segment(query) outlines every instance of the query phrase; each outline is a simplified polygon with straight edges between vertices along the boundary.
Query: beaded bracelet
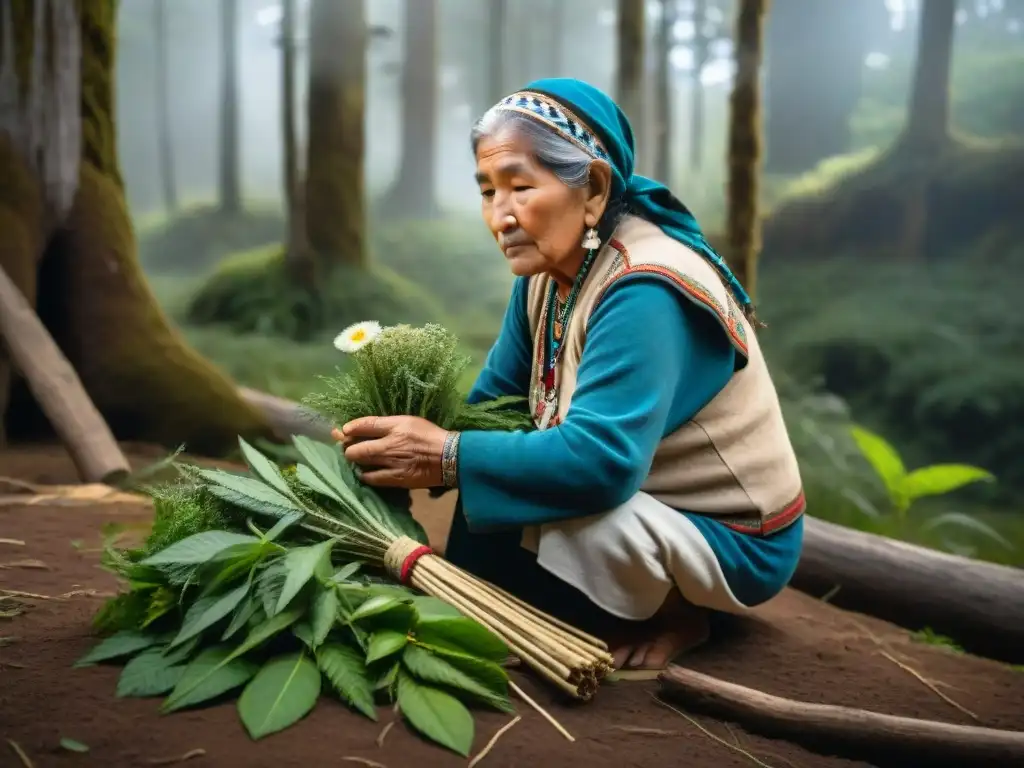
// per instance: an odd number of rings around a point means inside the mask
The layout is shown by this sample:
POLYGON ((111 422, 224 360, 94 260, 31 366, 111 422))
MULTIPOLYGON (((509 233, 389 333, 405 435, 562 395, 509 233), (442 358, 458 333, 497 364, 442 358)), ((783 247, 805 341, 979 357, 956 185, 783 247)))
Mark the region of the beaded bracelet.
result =
POLYGON ((458 483, 458 452, 461 432, 451 431, 448 434, 444 443, 441 462, 442 470, 442 481, 445 487, 450 488, 456 487, 458 483))

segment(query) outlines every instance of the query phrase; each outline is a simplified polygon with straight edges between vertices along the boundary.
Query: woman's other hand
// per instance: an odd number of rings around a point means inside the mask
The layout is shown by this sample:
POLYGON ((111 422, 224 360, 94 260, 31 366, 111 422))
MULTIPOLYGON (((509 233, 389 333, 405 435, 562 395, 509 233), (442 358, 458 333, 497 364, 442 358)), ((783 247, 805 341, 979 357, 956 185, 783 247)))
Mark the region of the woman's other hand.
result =
POLYGON ((371 417, 354 419, 331 433, 332 437, 343 445, 346 460, 363 468, 361 480, 370 486, 395 487, 410 489, 428 488, 442 485, 442 456, 448 432, 425 419, 412 416, 371 417))

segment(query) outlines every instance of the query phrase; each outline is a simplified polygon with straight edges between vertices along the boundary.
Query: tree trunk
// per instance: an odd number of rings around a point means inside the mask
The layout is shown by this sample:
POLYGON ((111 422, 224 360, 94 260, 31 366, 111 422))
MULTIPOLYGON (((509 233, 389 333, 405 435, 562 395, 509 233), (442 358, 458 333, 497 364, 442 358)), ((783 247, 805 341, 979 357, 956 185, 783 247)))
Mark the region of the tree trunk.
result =
POLYGON ((929 0, 922 6, 919 25, 917 56, 903 144, 917 151, 929 151, 940 148, 950 139, 950 78, 957 0, 929 0))
POLYGON ((488 108, 498 102, 505 96, 506 80, 506 26, 508 19, 508 9, 506 0, 491 0, 488 29, 489 47, 489 89, 490 104, 488 108))
POLYGON ((238 0, 220 0, 221 64, 219 159, 219 204, 222 212, 231 215, 240 213, 242 209, 240 182, 240 98, 238 80, 238 0))
POLYGON ((812 168, 825 158, 850 151, 850 119, 861 97, 865 57, 874 45, 883 42, 889 33, 890 17, 883 0, 860 0, 854 3, 824 3, 819 0, 773 0, 766 27, 766 159, 767 171, 783 173, 801 173, 812 168))
POLYGON ((702 166, 704 147, 705 109, 705 93, 703 87, 702 75, 709 58, 711 42, 704 29, 707 18, 707 0, 695 0, 693 7, 694 38, 693 43, 693 66, 691 86, 690 143, 690 170, 699 171, 702 166))
POLYGON ((178 214, 179 206, 177 194, 169 97, 169 76, 168 35, 166 15, 166 0, 155 0, 154 7, 155 94, 157 111, 156 120, 159 164, 165 209, 170 215, 178 214))
POLYGON ((730 116, 728 145, 727 260, 730 267, 751 296, 755 296, 757 259, 760 246, 760 225, 758 213, 758 188, 761 148, 760 98, 760 70, 762 58, 763 24, 768 0, 739 0, 735 31, 736 59, 736 73, 730 100, 730 116))
POLYGON ((617 57, 616 98, 631 124, 635 138, 643 137, 643 81, 645 58, 644 52, 645 36, 645 0, 618 0, 617 31, 617 57))
POLYGON ((431 218, 438 214, 435 190, 436 170, 438 79, 437 33, 437 0, 405 0, 405 51, 402 72, 402 132, 399 170, 396 178, 386 197, 382 207, 386 213, 407 218, 431 218))
POLYGON ((661 18, 657 28, 654 46, 657 59, 654 105, 655 136, 653 165, 655 177, 667 185, 671 185, 672 169, 671 144, 673 107, 670 57, 673 49, 673 31, 676 19, 675 12, 675 0, 661 0, 661 18))
MULTIPOLYGON (((32 156, 19 151, 16 110, 0 110, 0 179, 0 256, 5 270, 35 309, 78 374, 87 392, 118 438, 176 446, 184 442, 193 452, 215 454, 233 448, 238 434, 254 438, 272 434, 262 416, 241 400, 232 383, 189 348, 161 312, 138 264, 133 230, 126 208, 116 150, 113 102, 116 5, 112 0, 80 0, 75 4, 52 0, 19 3, 12 14, 9 3, 0 6, 0 45, 16 63, 15 90, 33 90, 29 69, 50 59, 57 73, 45 86, 43 97, 65 96, 55 114, 61 119, 32 156), (73 204, 65 211, 52 162, 54 156, 73 169, 70 179, 73 204), (50 30, 44 30, 42 47, 33 44, 32 10, 50 9, 50 30), (62 31, 68 14, 76 32, 73 42, 62 31), (63 82, 70 72, 73 93, 63 82)), ((12 437, 46 426, 21 381, 12 390, 6 413, 12 437)), ((6 90, 6 67, 0 66, 0 102, 6 90)), ((6 375, 0 382, 0 393, 6 390, 6 375)))
POLYGON ((307 111, 307 152, 305 194, 306 227, 310 245, 321 267, 326 271, 337 265, 365 266, 365 213, 364 184, 366 51, 368 38, 363 0, 312 0, 309 20, 309 77, 307 111))

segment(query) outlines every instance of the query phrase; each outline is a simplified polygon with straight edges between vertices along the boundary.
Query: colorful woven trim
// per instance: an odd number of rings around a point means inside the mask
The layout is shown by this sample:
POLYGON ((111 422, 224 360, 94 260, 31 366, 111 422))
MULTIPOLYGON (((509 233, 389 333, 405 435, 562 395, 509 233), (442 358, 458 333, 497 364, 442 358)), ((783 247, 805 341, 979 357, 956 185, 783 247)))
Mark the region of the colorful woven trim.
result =
POLYGON ((609 161, 609 154, 595 134, 589 127, 568 109, 554 100, 542 94, 522 90, 503 99, 496 105, 495 109, 514 111, 531 116, 557 131, 582 149, 594 158, 609 161))
POLYGON ((765 517, 734 518, 722 517, 716 517, 727 527, 741 533, 763 536, 777 532, 786 528, 798 520, 805 511, 806 507, 805 494, 801 491, 795 499, 781 509, 771 512, 765 517))

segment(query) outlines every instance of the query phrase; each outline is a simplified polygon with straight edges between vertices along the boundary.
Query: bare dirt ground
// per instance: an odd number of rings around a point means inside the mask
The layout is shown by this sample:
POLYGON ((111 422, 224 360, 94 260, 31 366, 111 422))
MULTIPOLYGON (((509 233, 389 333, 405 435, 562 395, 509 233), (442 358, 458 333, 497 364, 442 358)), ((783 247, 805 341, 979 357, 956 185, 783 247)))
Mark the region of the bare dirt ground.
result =
MULTIPOLYGON (((375 741, 391 715, 384 709, 376 725, 327 698, 299 725, 254 744, 243 731, 232 702, 160 717, 158 700, 118 699, 114 696, 118 667, 71 668, 74 661, 94 643, 89 621, 104 598, 119 588, 111 576, 97 567, 101 527, 113 521, 144 529, 151 513, 145 504, 97 502, 75 505, 51 502, 23 503, 10 499, 16 488, 0 483, 0 589, 49 597, 19 598, 24 613, 0 619, 0 766, 25 766, 9 742, 16 743, 35 767, 173 765, 188 757, 187 766, 266 767, 347 765, 391 768, 465 765, 464 760, 422 741, 399 723, 379 747, 375 741), (75 754, 59 748, 62 737, 88 744, 88 754, 75 754)), ((685 664, 698 671, 770 693, 806 701, 860 707, 877 712, 1024 731, 1024 671, 913 641, 907 632, 869 618, 841 611, 813 598, 788 590, 731 633, 685 659, 685 664), (947 702, 893 659, 915 670, 975 718, 947 702)), ((569 743, 528 706, 517 705, 523 719, 505 734, 480 764, 484 768, 520 766, 686 766, 690 768, 727 768, 757 763, 704 733, 694 723, 773 768, 836 768, 864 764, 813 754, 791 743, 764 738, 706 717, 685 718, 655 702, 656 682, 609 682, 589 705, 567 705, 525 674, 515 672, 517 681, 560 720, 577 740, 569 743)), ((38 484, 76 483, 73 467, 61 448, 43 447, 0 453, 0 476, 38 484)), ((434 501, 418 497, 416 511, 435 542, 444 541, 453 500, 434 501)), ((508 716, 482 712, 477 717, 476 753, 508 720, 508 716)), ((159 449, 128 446, 135 465, 143 467, 161 456, 159 449)))

